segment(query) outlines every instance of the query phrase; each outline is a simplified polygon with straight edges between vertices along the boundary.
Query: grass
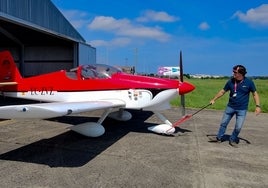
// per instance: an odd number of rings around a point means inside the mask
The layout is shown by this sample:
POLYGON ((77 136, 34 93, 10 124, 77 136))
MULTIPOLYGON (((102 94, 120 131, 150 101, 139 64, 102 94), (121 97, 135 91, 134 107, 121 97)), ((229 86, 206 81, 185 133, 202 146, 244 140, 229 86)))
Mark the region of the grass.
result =
MULTIPOLYGON (((192 92, 188 94, 185 95, 185 106, 189 108, 199 108, 208 104, 213 97, 217 94, 219 90, 223 88, 228 78, 224 79, 195 79, 191 78, 193 79, 185 79, 185 81, 189 82, 195 85, 196 89, 192 92)), ((267 98, 268 90, 268 80, 255 79, 257 80, 253 80, 257 89, 258 95, 259 93, 261 104, 263 114, 268 112, 268 102, 267 98)), ((226 93, 225 95, 220 98, 212 105, 207 108, 210 109, 224 110, 228 101, 229 93, 226 93)), ((250 94, 249 108, 248 112, 249 111, 251 112, 255 111, 255 103, 253 98, 250 94)), ((172 106, 181 106, 181 101, 180 103, 181 98, 178 96, 177 98, 172 100, 171 103, 172 106)))

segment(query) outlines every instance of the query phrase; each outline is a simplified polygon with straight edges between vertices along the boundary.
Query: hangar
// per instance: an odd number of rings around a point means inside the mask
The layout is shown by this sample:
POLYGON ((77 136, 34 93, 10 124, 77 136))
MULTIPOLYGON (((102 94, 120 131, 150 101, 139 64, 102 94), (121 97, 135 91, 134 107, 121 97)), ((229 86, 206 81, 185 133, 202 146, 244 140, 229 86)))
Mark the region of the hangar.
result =
POLYGON ((0 0, 0 50, 9 50, 12 54, 16 63, 19 67, 20 71, 23 76, 31 76, 46 73, 57 70, 73 68, 81 64, 87 64, 96 63, 96 49, 85 42, 85 40, 56 7, 50 0, 0 0))

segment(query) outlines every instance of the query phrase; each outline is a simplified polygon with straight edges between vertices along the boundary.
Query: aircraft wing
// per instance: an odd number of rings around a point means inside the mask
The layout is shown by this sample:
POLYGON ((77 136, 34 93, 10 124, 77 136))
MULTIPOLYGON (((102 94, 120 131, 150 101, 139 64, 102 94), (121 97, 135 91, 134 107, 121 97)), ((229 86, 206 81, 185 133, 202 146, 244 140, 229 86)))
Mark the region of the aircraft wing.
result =
POLYGON ((84 112, 97 110, 101 109, 112 108, 124 107, 126 103, 120 100, 102 100, 100 101, 94 101, 72 102, 61 102, 41 103, 35 104, 17 105, 1 106, 0 109, 0 118, 5 119, 23 119, 27 118, 44 119, 63 116, 66 115, 84 112))

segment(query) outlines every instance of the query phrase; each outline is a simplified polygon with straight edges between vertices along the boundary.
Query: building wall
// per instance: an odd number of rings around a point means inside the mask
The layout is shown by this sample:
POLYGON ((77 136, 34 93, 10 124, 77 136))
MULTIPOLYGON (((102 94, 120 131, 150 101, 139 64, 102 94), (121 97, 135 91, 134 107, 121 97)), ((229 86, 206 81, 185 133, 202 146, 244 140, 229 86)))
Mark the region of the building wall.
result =
POLYGON ((79 54, 78 59, 78 65, 80 65, 91 64, 96 63, 96 49, 86 44, 80 43, 79 42, 78 49, 79 54))
POLYGON ((49 47, 43 46, 30 46, 32 47, 27 47, 25 50, 24 63, 24 75, 29 76, 51 72, 55 70, 70 69, 74 67, 73 60, 73 52, 72 48, 70 48, 62 46, 47 46, 49 47))

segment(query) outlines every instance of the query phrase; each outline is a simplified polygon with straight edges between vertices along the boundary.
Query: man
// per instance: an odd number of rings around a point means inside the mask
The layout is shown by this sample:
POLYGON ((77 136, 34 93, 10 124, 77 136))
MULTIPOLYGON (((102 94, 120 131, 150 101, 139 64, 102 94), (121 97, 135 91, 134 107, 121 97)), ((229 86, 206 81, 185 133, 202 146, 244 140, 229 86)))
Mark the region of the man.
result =
POLYGON ((229 101, 224 112, 218 132, 216 137, 209 140, 216 142, 222 142, 227 127, 230 121, 235 114, 236 120, 234 129, 230 137, 229 142, 230 146, 236 147, 239 141, 238 136, 240 132, 244 122, 248 108, 249 98, 249 94, 252 93, 256 105, 255 114, 258 115, 261 111, 260 100, 254 82, 246 77, 245 76, 246 72, 246 68, 241 65, 237 65, 233 67, 233 77, 227 81, 223 89, 221 89, 209 103, 214 104, 216 100, 222 96, 229 91, 229 101))

